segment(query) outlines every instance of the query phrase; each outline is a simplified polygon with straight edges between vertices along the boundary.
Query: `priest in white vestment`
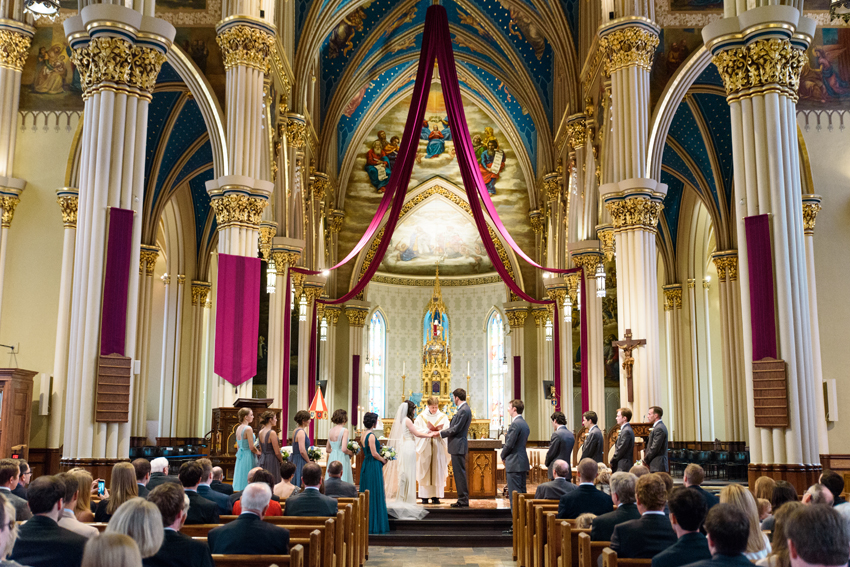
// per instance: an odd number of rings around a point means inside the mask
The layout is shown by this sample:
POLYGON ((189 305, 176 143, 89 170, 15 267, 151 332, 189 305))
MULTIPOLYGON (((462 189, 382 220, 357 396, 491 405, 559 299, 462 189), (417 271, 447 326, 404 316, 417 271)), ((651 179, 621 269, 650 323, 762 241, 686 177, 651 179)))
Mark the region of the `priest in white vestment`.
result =
MULTIPOLYGON (((438 436, 431 438, 416 438, 417 464, 417 479, 419 486, 418 493, 424 504, 428 503, 429 497, 432 503, 439 504, 439 499, 445 496, 445 487, 448 474, 448 462, 447 439, 438 436)), ((427 409, 419 414, 415 421, 415 427, 424 430, 440 430, 449 427, 449 421, 444 413, 439 410, 439 399, 432 396, 428 401, 427 409)))

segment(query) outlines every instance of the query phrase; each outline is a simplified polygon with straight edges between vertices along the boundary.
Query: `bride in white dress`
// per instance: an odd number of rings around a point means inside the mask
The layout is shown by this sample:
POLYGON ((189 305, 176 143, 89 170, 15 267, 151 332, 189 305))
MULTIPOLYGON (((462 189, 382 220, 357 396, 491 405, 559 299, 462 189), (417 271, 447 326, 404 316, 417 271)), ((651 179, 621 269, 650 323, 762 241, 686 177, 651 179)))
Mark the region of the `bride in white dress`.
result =
POLYGON ((435 432, 419 429, 414 426, 413 421, 416 405, 410 401, 405 401, 398 408, 390 435, 386 445, 396 450, 396 460, 390 461, 384 468, 384 481, 388 512, 390 516, 400 519, 422 519, 428 512, 422 506, 417 504, 416 491, 417 464, 416 437, 428 438, 434 436, 435 432))

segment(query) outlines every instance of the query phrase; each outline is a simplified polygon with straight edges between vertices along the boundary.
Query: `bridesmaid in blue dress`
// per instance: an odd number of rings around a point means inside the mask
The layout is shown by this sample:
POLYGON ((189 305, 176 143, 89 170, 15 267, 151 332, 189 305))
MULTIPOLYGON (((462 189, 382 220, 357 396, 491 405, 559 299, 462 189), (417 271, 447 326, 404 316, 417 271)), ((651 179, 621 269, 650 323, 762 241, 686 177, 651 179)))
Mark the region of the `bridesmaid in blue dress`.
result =
POLYGON ((301 473, 304 465, 308 464, 310 461, 307 450, 311 444, 306 428, 308 427, 311 417, 309 411, 304 410, 300 410, 295 414, 294 419, 298 426, 295 430, 293 436, 292 451, 289 460, 297 467, 291 483, 297 487, 301 488, 301 473))
POLYGON ((242 491, 248 484, 248 475, 249 471, 257 466, 257 457, 260 453, 259 449, 254 446, 255 439, 251 425, 255 416, 250 408, 241 408, 237 414, 240 425, 236 428, 235 436, 238 449, 237 451, 233 477, 233 491, 242 491))
POLYGON ((363 433, 361 443, 364 453, 364 457, 360 474, 360 493, 369 490, 369 534, 375 534, 389 533, 389 527, 384 486, 383 467, 388 461, 380 454, 381 446, 373 431, 378 419, 378 414, 370 412, 363 415, 363 427, 367 429, 363 433))
MULTIPOLYGON (((347 420, 347 412, 343 409, 336 409, 332 416, 330 421, 336 425, 329 431, 326 447, 328 465, 335 461, 339 461, 342 466, 343 473, 341 478, 344 482, 353 483, 353 478, 351 462, 351 457, 355 454, 347 448, 349 435, 348 431, 345 427, 347 420)), ((325 480, 331 476, 326 471, 325 480)))

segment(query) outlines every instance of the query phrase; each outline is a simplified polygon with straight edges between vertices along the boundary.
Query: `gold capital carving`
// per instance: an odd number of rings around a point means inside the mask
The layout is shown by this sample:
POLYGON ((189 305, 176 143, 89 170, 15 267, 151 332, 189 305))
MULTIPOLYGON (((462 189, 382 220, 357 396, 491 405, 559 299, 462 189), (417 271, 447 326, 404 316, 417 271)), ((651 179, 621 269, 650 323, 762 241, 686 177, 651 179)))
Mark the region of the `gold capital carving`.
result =
POLYGON ((631 197, 624 199, 606 201, 605 206, 612 216, 614 229, 636 229, 641 228, 653 231, 655 230, 662 210, 664 206, 662 201, 651 199, 647 197, 631 197))
POLYGON ((192 295, 192 306, 205 306, 207 301, 208 296, 210 289, 210 284, 207 282, 193 281, 191 289, 192 295))
POLYGON ((313 197, 320 202, 324 201, 326 195, 330 187, 330 181, 327 175, 321 172, 314 172, 314 177, 312 187, 313 197))
POLYGON ((666 312, 675 309, 682 310, 682 289, 680 285, 673 285, 671 286, 665 286, 663 288, 665 299, 664 308, 666 312))
POLYGON ((804 201, 802 205, 803 207, 804 234, 813 235, 816 222, 817 213, 822 209, 820 202, 814 201, 804 201))
POLYGON ((112 90, 123 87, 123 92, 150 100, 159 71, 167 56, 154 48, 133 44, 125 39, 114 37, 96 37, 83 47, 72 50, 71 59, 80 73, 84 100, 105 89, 112 90))
POLYGON ((78 195, 63 195, 57 197, 57 201, 60 206, 64 225, 67 228, 76 228, 78 207, 78 195))
POLYGON ((334 305, 324 305, 324 312, 328 322, 331 325, 337 325, 340 315, 342 311, 341 307, 334 305))
POLYGON ((614 231, 612 227, 608 226, 604 228, 597 228, 597 237, 601 244, 601 248, 608 262, 613 261, 616 249, 615 246, 615 242, 614 231))
POLYGON ((687 285, 689 289, 694 289, 696 280, 693 278, 689 278, 687 281, 687 285))
POLYGON ((22 71, 28 55, 32 40, 32 35, 21 33, 6 29, 0 30, 0 67, 11 69, 19 72, 22 71))
POLYGON ((537 209, 529 212, 529 218, 531 226, 533 231, 538 234, 542 233, 545 225, 545 220, 539 209, 537 209))
POLYGON ((737 254, 731 254, 727 252, 723 252, 718 255, 711 257, 715 265, 720 283, 725 283, 727 280, 732 281, 737 281, 738 262, 738 258, 737 254))
POLYGON ((349 321, 350 326, 360 328, 362 328, 368 315, 368 310, 361 308, 355 308, 345 307, 345 314, 349 321))
POLYGON ((532 314, 534 318, 536 327, 541 327, 546 321, 549 317, 549 311, 548 307, 544 306, 542 307, 536 307, 532 310, 532 314))
POLYGON ((565 280, 568 286, 570 298, 572 303, 574 306, 577 304, 578 296, 578 291, 580 287, 580 273, 570 273, 565 276, 565 280))
POLYGON ((586 277, 591 278, 595 277, 597 267, 601 262, 602 264, 603 254, 595 252, 583 252, 572 255, 573 264, 577 267, 583 268, 586 277))
POLYGON ((544 191, 547 196, 548 201, 557 201, 560 197, 562 190, 562 182, 560 175, 556 172, 555 172, 544 175, 543 187, 544 191))
POLYGON ((341 230, 345 216, 344 211, 335 209, 330 209, 327 214, 327 222, 332 232, 337 233, 341 230))
POLYGON ((263 211, 269 202, 263 198, 239 194, 230 194, 212 198, 211 205, 215 212, 219 231, 231 225, 248 225, 253 228, 259 227, 263 211))
POLYGON ((238 25, 226 28, 216 36, 216 41, 221 49, 226 70, 239 66, 254 68, 268 75, 270 67, 270 59, 274 46, 275 41, 274 36, 266 31, 251 26, 238 25))
POLYGON ((588 132, 587 126, 582 114, 580 119, 569 122, 567 127, 568 133, 569 147, 573 150, 584 147, 586 145, 588 132))
POLYGON ((606 73, 610 75, 617 70, 633 66, 641 68, 647 71, 651 70, 654 54, 660 40, 656 33, 641 27, 628 27, 613 31, 599 39, 599 48, 603 55, 606 73))
POLYGON ((156 263, 159 253, 159 249, 155 246, 150 246, 142 245, 140 252, 140 256, 139 275, 143 274, 149 276, 153 275, 156 263))
POLYGON ((277 228, 275 224, 267 223, 262 223, 259 229, 259 249, 264 259, 268 261, 270 255, 272 244, 272 240, 276 232, 277 228))
POLYGON ((13 195, 6 195, 4 196, 0 196, 0 208, 2 208, 2 228, 10 228, 16 208, 20 201, 20 197, 13 195))
POLYGON ((796 100, 802 70, 808 59, 805 51, 794 46, 788 39, 770 38, 755 41, 748 45, 729 49, 717 53, 712 60, 720 74, 727 92, 727 100, 746 90, 748 95, 779 90, 796 100))
POLYGON ((511 328, 522 328, 528 315, 528 310, 523 308, 524 309, 514 309, 506 310, 506 316, 508 320, 509 324, 511 328))
MULTIPOLYGON (((297 265, 300 258, 300 252, 296 251, 278 250, 272 250, 271 255, 275 265, 277 275, 285 275, 286 268, 297 265)), ((301 276, 303 279, 303 275, 293 273, 293 280, 297 274, 297 276, 301 276)))
POLYGON ((177 281, 178 285, 184 285, 185 283, 185 275, 178 275, 177 277, 177 281))
POLYGON ((306 142, 306 123, 294 120, 290 120, 286 127, 287 139, 290 145, 297 149, 304 149, 306 142))
POLYGON ((315 301, 321 296, 324 291, 324 287, 309 286, 305 286, 304 292, 306 296, 308 304, 311 304, 315 301))

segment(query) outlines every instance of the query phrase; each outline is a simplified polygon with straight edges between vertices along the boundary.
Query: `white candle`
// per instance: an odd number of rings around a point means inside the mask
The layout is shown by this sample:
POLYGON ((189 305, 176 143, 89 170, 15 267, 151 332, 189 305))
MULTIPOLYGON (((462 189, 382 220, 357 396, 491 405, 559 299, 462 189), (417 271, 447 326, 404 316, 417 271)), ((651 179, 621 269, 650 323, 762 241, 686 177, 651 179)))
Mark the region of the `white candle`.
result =
POLYGON ((470 361, 468 361, 467 376, 471 375, 470 374, 470 361))
POLYGON ((405 375, 406 373, 406 362, 403 362, 403 370, 402 374, 405 375))

